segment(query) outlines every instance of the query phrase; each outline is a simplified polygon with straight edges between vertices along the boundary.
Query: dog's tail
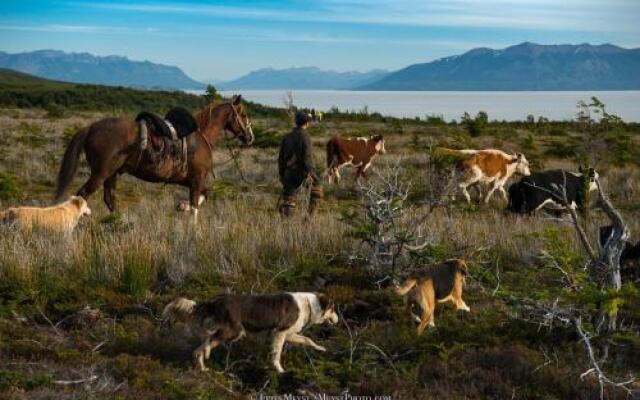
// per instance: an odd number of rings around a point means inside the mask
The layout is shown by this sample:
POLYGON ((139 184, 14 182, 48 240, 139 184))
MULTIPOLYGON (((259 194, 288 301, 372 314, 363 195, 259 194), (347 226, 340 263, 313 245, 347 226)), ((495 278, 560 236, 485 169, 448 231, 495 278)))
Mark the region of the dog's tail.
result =
POLYGON ((454 155, 474 155, 478 153, 478 150, 470 149, 451 149, 443 147, 437 147, 436 150, 445 154, 454 155))
POLYGON ((170 323, 180 320, 186 319, 193 314, 197 303, 195 301, 184 298, 177 298, 165 306, 162 315, 164 321, 170 323))
POLYGON ((406 294, 417 285, 418 282, 416 278, 410 278, 405 281, 403 285, 395 289, 395 293, 400 296, 402 296, 406 294))

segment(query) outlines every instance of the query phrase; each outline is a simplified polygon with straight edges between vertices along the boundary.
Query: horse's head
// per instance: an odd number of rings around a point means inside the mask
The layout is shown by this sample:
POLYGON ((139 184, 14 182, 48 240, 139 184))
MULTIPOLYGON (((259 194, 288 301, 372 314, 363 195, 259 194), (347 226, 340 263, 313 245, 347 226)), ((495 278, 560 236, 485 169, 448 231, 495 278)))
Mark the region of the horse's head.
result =
POLYGON ((242 103, 242 99, 241 95, 234 95, 229 103, 231 108, 231 112, 224 127, 226 130, 230 131, 245 144, 251 145, 254 139, 254 135, 251 127, 251 123, 247 115, 244 107, 242 103))

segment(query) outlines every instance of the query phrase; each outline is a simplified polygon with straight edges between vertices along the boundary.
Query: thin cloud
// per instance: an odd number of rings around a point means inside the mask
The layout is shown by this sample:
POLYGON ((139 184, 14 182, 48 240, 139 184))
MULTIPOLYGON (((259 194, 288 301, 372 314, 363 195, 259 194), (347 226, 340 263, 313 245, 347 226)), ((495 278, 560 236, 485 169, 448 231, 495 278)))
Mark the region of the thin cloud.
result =
POLYGON ((76 25, 58 24, 36 25, 8 25, 4 24, 0 26, 0 30, 9 31, 51 32, 54 33, 82 33, 105 34, 150 34, 159 32, 159 29, 150 27, 139 29, 133 29, 128 27, 95 25, 76 25))
POLYGON ((275 21, 290 21, 324 23, 345 23, 448 27, 466 27, 588 31, 638 31, 637 17, 640 7, 630 0, 614 0, 610 2, 569 0, 562 2, 554 0, 490 0, 486 1, 474 0, 437 0, 430 2, 404 1, 384 2, 376 0, 366 2, 357 0, 346 3, 332 1, 317 4, 310 2, 311 9, 284 10, 266 7, 248 7, 189 4, 148 3, 138 4, 90 3, 71 3, 79 6, 133 12, 183 14, 275 21))
POLYGON ((501 48, 513 44, 510 42, 492 43, 454 40, 399 38, 364 37, 343 35, 335 36, 320 34, 304 34, 298 33, 294 34, 281 30, 275 30, 251 28, 217 27, 207 26, 191 26, 189 37, 200 37, 203 31, 209 34, 214 34, 219 38, 236 41, 253 41, 295 43, 350 45, 354 44, 378 46, 384 44, 399 46, 431 48, 429 47, 440 47, 455 50, 467 50, 478 47, 488 47, 501 48))
POLYGON ((510 45, 507 43, 498 43, 474 42, 447 40, 431 40, 401 39, 364 38, 360 37, 336 37, 320 35, 293 35, 282 33, 252 33, 244 31, 244 35, 232 37, 235 39, 246 41, 258 41, 299 43, 328 44, 341 44, 378 45, 382 44, 412 47, 439 47, 458 50, 468 50, 477 47, 489 47, 500 48, 510 45))

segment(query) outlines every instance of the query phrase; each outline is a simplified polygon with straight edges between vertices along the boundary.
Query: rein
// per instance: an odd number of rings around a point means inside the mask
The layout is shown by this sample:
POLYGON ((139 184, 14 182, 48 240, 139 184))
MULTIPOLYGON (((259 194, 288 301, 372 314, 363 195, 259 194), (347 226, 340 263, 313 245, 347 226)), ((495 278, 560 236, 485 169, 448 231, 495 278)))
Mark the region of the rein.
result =
POLYGON ((216 176, 215 171, 213 166, 214 164, 213 160, 214 160, 213 154, 213 150, 212 146, 209 141, 206 137, 202 132, 202 130, 198 130, 198 132, 203 140, 206 144, 209 149, 210 153, 211 161, 211 167, 210 167, 213 177, 216 178, 216 176))
POLYGON ((234 152, 230 144, 227 141, 226 146, 230 155, 230 159, 224 162, 226 163, 232 160, 233 160, 241 179, 245 184, 249 183, 246 179, 243 172, 239 162, 238 157, 240 152, 238 151, 234 152))
MULTIPOLYGON (((246 179, 238 160, 239 152, 234 152, 227 139, 229 137, 227 129, 223 127, 222 129, 224 133, 225 145, 230 153, 230 158, 219 165, 223 165, 233 160, 241 179, 246 184, 250 183, 246 179)), ((203 129, 199 129, 198 132, 206 144, 209 149, 211 158, 211 172, 214 178, 216 178, 216 174, 214 168, 213 146, 203 133, 203 129)), ((235 120, 243 129, 243 131, 250 128, 251 124, 250 121, 245 124, 241 123, 239 115, 235 107, 232 103, 227 103, 230 104, 232 109, 235 120)), ((213 108, 210 105, 206 125, 210 125, 213 108)))

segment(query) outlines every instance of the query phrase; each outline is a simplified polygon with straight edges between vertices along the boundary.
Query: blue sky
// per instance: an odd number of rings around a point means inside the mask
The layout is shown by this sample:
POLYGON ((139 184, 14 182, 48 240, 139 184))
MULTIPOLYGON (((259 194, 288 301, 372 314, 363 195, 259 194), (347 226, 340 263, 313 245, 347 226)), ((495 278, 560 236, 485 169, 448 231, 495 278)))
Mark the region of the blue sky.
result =
POLYGON ((0 0, 0 50, 11 52, 51 49, 107 55, 123 55, 135 60, 146 60, 179 66, 192 77, 202 80, 225 80, 262 67, 317 66, 324 69, 345 70, 396 69, 417 62, 424 62, 483 46, 501 48, 524 41, 548 44, 589 42, 597 44, 608 42, 627 47, 640 47, 640 0, 370 0, 208 1, 86 1, 0 0))

